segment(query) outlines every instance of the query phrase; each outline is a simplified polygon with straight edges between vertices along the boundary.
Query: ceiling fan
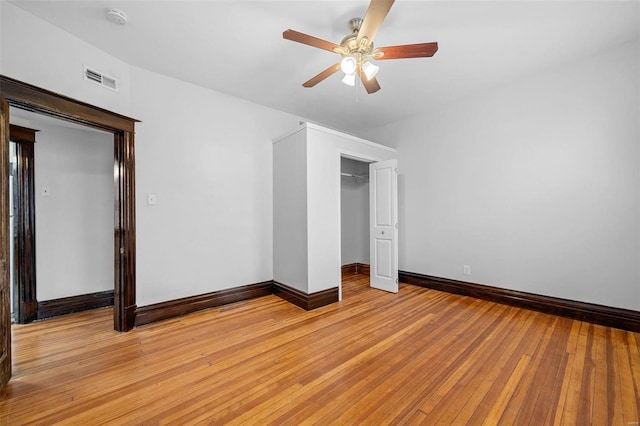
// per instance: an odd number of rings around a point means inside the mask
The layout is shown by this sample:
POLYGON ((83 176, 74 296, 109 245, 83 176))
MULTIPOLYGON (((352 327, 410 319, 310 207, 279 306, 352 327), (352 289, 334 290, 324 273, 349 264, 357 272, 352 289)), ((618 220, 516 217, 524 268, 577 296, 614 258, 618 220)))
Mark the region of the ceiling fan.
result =
POLYGON ((304 83, 303 86, 309 88, 314 86, 340 70, 344 72, 343 83, 354 87, 357 75, 368 93, 372 94, 380 90, 380 86, 375 76, 379 68, 369 60, 384 60, 408 58, 432 57, 438 49, 437 42, 424 43, 374 48, 373 41, 375 36, 395 0, 372 0, 363 19, 354 18, 349 21, 350 34, 343 39, 340 45, 289 29, 283 32, 283 38, 336 53, 342 56, 342 60, 326 69, 304 83))

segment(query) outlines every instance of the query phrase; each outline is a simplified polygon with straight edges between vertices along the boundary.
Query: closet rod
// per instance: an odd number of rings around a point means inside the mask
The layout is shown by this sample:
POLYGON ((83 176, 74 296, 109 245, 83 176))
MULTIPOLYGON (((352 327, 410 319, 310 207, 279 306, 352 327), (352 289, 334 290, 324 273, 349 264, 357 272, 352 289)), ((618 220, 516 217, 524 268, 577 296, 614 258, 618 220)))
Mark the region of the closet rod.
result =
POLYGON ((368 180, 368 176, 363 176, 347 173, 342 172, 341 175, 341 176, 352 177, 356 179, 361 179, 368 180))

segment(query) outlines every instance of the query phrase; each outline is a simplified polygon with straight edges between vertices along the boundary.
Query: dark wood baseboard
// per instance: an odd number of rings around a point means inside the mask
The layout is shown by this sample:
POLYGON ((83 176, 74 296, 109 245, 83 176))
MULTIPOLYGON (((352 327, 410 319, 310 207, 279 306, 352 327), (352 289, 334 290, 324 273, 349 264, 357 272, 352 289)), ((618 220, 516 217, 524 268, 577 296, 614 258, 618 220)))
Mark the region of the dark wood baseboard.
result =
POLYGON ((197 295, 139 307, 136 310, 135 325, 138 326, 150 323, 180 316, 202 310, 208 309, 235 302, 247 300, 272 294, 272 280, 259 283, 253 284, 197 295))
POLYGON ((42 319, 100 308, 113 306, 114 302, 114 291, 110 290, 87 294, 56 299, 38 302, 37 307, 37 313, 38 319, 42 319))
POLYGON ((342 266, 342 274, 343 276, 356 274, 360 274, 369 276, 370 272, 370 265, 361 263, 353 263, 347 264, 342 266))
POLYGON ((333 288, 310 294, 305 293, 278 282, 273 281, 273 294, 298 306, 306 310, 311 310, 334 303, 338 301, 338 288, 333 288))
POLYGON ((356 263, 352 263, 350 264, 342 265, 341 269, 342 273, 342 276, 351 275, 353 275, 357 273, 357 265, 356 263))
POLYGON ((357 273, 360 274, 368 276, 370 276, 370 265, 368 264, 357 263, 357 273))
POLYGON ((304 293, 282 284, 272 281, 264 282, 242 286, 204 294, 177 299, 145 306, 137 307, 135 313, 135 325, 139 326, 176 317, 195 312, 237 302, 274 294, 306 310, 312 310, 338 301, 338 287, 311 294, 304 293))
POLYGON ((21 324, 26 324, 34 321, 38 319, 38 301, 34 300, 23 302, 18 302, 22 304, 21 305, 18 311, 19 311, 18 317, 16 319, 16 323, 21 324))
POLYGON ((408 272, 399 271, 399 278, 401 282, 456 294, 468 296, 555 315, 636 332, 640 332, 640 312, 631 310, 546 296, 460 281, 408 272))

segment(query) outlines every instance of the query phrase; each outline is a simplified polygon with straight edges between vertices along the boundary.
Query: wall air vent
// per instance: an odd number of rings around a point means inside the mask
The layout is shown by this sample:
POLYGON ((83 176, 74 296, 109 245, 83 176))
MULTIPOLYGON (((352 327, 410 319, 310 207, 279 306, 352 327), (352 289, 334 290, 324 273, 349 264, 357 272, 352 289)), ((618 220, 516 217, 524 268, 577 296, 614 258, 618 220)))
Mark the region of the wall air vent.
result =
POLYGON ((115 78, 111 77, 93 69, 91 69, 85 66, 84 69, 84 79, 93 83, 98 84, 106 88, 116 91, 118 91, 118 82, 115 78))

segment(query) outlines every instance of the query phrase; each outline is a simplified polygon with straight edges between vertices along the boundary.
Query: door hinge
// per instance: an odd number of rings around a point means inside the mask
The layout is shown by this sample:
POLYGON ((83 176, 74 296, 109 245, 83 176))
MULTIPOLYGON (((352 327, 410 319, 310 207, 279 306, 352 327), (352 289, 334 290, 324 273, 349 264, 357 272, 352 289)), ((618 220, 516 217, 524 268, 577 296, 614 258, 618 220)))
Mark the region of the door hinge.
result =
POLYGON ((125 249, 126 248, 122 247, 120 249, 120 254, 124 254, 125 253, 125 249))

